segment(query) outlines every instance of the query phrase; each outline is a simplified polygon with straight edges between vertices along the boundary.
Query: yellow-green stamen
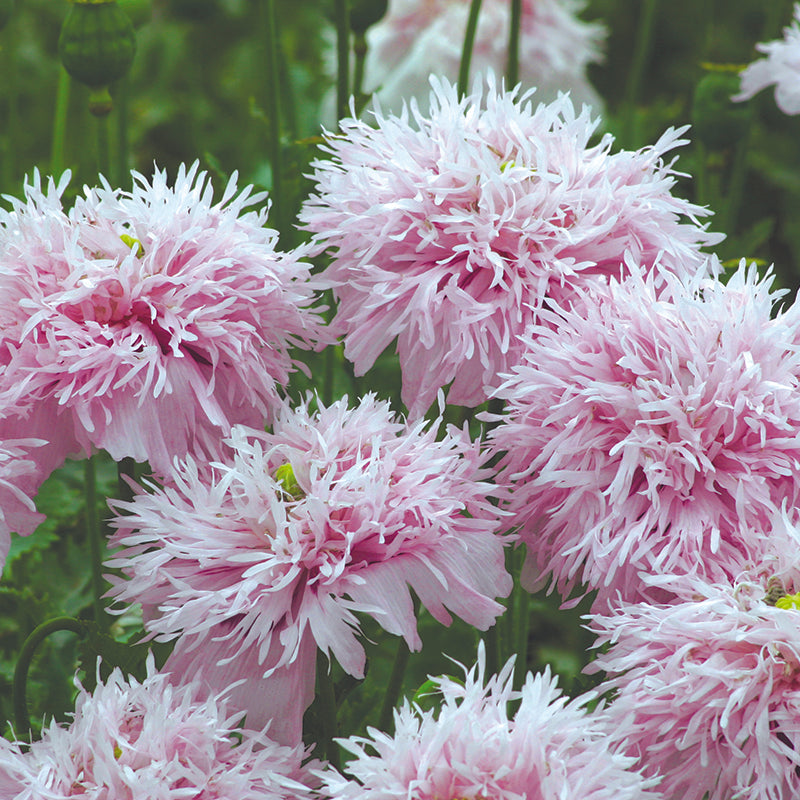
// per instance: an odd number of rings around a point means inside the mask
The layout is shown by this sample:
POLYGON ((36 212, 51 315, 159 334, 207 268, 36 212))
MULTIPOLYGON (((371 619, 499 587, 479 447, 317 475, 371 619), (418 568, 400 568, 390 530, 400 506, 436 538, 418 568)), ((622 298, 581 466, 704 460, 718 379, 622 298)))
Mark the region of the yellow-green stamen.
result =
POLYGON ((793 594, 787 594, 779 598, 775 604, 777 608, 786 609, 800 609, 800 592, 793 594))
POLYGON ((127 234, 121 234, 120 237, 124 244, 135 251, 135 255, 140 259, 144 254, 144 248, 139 240, 127 234))
POLYGON ((281 484, 284 492, 296 500, 303 498, 305 494, 297 481, 291 463, 286 463, 277 468, 274 475, 276 481, 281 484))

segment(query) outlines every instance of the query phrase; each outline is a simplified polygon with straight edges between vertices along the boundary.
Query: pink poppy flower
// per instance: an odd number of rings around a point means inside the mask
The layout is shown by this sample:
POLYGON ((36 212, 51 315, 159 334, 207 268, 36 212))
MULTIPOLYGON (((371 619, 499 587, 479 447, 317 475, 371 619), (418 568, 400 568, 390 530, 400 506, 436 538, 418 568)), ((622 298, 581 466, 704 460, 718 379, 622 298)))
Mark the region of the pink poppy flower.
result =
POLYGON ((294 365, 291 346, 313 347, 326 340, 320 318, 310 307, 316 287, 309 277, 310 266, 297 255, 275 252, 276 232, 264 227, 267 210, 246 210, 265 199, 247 189, 238 194, 233 178, 215 204, 211 185, 196 165, 181 169, 172 187, 165 172, 156 172, 151 183, 136 173, 131 192, 113 191, 106 185, 88 192, 66 213, 61 200, 69 175, 44 187, 37 173, 23 201, 12 199, 12 210, 0 212, 0 407, 5 411, 0 433, 41 437, 53 443, 52 463, 56 466, 67 456, 104 448, 117 460, 129 456, 165 473, 175 456, 189 452, 214 453, 233 423, 259 424, 271 417, 294 365))
POLYGON ((10 546, 12 532, 22 535, 30 535, 45 517, 37 512, 33 499, 45 477, 42 473, 37 458, 37 450, 46 445, 46 441, 35 439, 24 439, 0 442, 0 572, 1 574, 10 546))
MULTIPOLYGON (((387 14, 367 32, 368 50, 365 71, 367 92, 374 91, 382 109, 400 112, 403 101, 415 97, 423 113, 428 112, 429 76, 435 74, 455 82, 458 76, 469 5, 461 0, 391 0, 387 14)), ((538 97, 546 101, 555 100, 559 92, 568 92, 577 108, 586 103, 599 110, 603 103, 585 76, 587 65, 602 61, 601 51, 606 32, 603 24, 583 22, 577 17, 585 4, 580 0, 523 0, 520 33, 520 81, 524 88, 537 87, 538 97)), ((484 0, 481 6, 472 56, 472 72, 504 74, 506 66, 511 6, 506 0, 484 0)))
POLYGON ((651 591, 639 575, 667 572, 702 575, 716 581, 739 573, 742 561, 758 551, 765 531, 783 502, 800 503, 800 359, 796 308, 770 318, 778 292, 770 292, 771 280, 741 266, 728 282, 668 279, 668 288, 658 295, 652 276, 645 276, 631 264, 628 280, 586 290, 572 309, 563 309, 523 337, 528 352, 497 392, 508 410, 491 436, 494 451, 503 454, 497 481, 511 489, 507 506, 527 548, 526 579, 533 589, 551 579, 564 596, 580 583, 598 592, 597 603, 613 602, 618 593, 628 601, 645 599, 651 591))
POLYGON ((430 118, 406 110, 399 118, 376 113, 374 125, 350 118, 341 122, 341 134, 329 137, 324 149, 332 157, 315 163, 316 192, 307 201, 299 217, 314 234, 318 250, 327 248, 334 260, 324 274, 332 282, 339 304, 334 324, 345 333, 345 354, 360 375, 372 366, 379 354, 396 339, 403 375, 402 398, 414 416, 427 410, 441 387, 451 384, 447 401, 475 407, 486 399, 487 388, 520 360, 523 348, 517 337, 536 321, 547 300, 562 302, 589 277, 620 273, 626 250, 639 263, 650 267, 659 256, 664 267, 684 273, 704 268, 699 246, 718 242, 721 237, 706 232, 696 220, 709 212, 669 194, 676 175, 662 157, 683 142, 680 129, 667 131, 655 145, 636 152, 611 153, 612 137, 588 145, 596 126, 586 109, 578 116, 566 96, 533 110, 528 95, 498 91, 491 80, 485 94, 478 84, 470 97, 459 100, 455 87, 433 79, 430 118))
POLYGON ((142 603, 149 632, 161 640, 179 637, 168 667, 178 673, 201 666, 209 682, 226 685, 232 677, 249 679, 231 698, 248 711, 247 724, 258 727, 273 719, 272 735, 280 741, 295 742, 300 738, 303 712, 313 697, 316 649, 331 653, 348 673, 363 677, 365 653, 359 641, 357 612, 369 614, 389 633, 403 636, 412 650, 420 647, 410 588, 435 619, 449 625, 451 611, 478 628, 487 629, 504 608, 493 599, 508 594, 512 582, 504 567, 504 539, 498 535, 499 521, 482 449, 463 432, 452 428, 438 442, 435 428, 395 421, 388 405, 368 394, 354 410, 343 400, 312 414, 307 405, 281 413, 271 434, 236 426, 228 442, 233 458, 206 468, 187 457, 166 487, 113 505, 122 512, 111 545, 124 547, 107 565, 122 569, 128 579, 111 577, 113 595, 119 603, 142 603))
POLYGON ((621 753, 619 745, 609 748, 607 722, 602 708, 589 713, 584 706, 595 697, 589 694, 571 701, 563 697, 548 669, 542 675, 528 675, 520 693, 512 690, 513 660, 485 683, 484 653, 481 646, 476 666, 467 673, 465 683, 444 676, 434 680, 442 699, 438 714, 406 703, 395 713, 395 733, 393 737, 371 728, 368 737, 352 737, 340 743, 357 757, 345 764, 350 780, 331 770, 319 774, 330 800, 436 800, 443 798, 510 800, 555 800, 580 797, 589 800, 656 800, 660 795, 649 790, 657 781, 644 779, 634 768, 636 760, 621 753), (508 717, 509 702, 520 701, 513 719, 508 717))
POLYGON ((741 74, 741 90, 731 99, 741 101, 749 99, 769 85, 775 85, 775 100, 780 110, 789 115, 800 114, 800 2, 794 5, 794 21, 784 29, 784 39, 755 45, 758 51, 765 54, 766 58, 759 59, 744 69, 741 74))
POLYGON ((591 627, 598 635, 597 645, 606 647, 590 665, 592 672, 605 671, 609 676, 598 691, 613 690, 615 700, 607 710, 612 720, 611 743, 627 740, 626 753, 640 758, 647 775, 664 777, 659 787, 666 800, 786 800, 800 793, 800 561, 800 540, 795 523, 780 514, 768 536, 777 541, 778 556, 767 556, 734 579, 724 583, 662 579, 679 598, 671 605, 624 604, 592 619, 591 627))
POLYGON ((117 669, 89 695, 80 685, 74 717, 68 727, 53 723, 43 731, 42 738, 29 746, 0 739, 0 789, 7 800, 52 800, 112 798, 116 800, 232 800, 312 800, 314 780, 302 763, 304 751, 276 744, 265 734, 238 728, 242 714, 228 714, 222 694, 198 702, 194 685, 172 686, 165 675, 156 672, 151 659, 144 682, 128 679, 117 669))

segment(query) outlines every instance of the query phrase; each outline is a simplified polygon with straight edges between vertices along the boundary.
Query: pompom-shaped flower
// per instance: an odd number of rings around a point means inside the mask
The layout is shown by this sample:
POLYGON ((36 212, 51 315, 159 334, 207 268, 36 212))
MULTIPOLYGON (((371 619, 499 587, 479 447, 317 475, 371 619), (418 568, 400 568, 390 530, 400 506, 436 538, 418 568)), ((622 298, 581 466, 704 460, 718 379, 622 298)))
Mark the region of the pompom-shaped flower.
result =
POLYGON ((176 454, 216 452, 218 440, 235 423, 261 425, 273 412, 293 364, 289 349, 292 345, 311 346, 319 343, 323 326, 309 306, 314 296, 308 266, 295 255, 275 252, 276 233, 264 227, 266 211, 245 210, 265 197, 237 191, 233 179, 215 204, 210 184, 196 166, 180 170, 174 185, 168 186, 166 173, 156 172, 151 184, 138 174, 131 192, 112 191, 107 185, 89 192, 67 213, 60 202, 68 177, 43 189, 38 174, 26 190, 26 201, 12 200, 12 211, 0 211, 0 405, 6 418, 0 429, 60 442, 59 457, 95 447, 106 449, 116 460, 129 456, 166 472, 176 454))
POLYGON ((121 568, 129 580, 116 579, 112 593, 119 601, 143 604, 151 633, 169 639, 182 632, 168 666, 178 673, 194 663, 213 684, 209 665, 224 658, 236 660, 217 675, 224 686, 232 676, 252 679, 239 694, 248 709, 248 726, 274 718, 273 736, 283 741, 299 740, 302 712, 312 698, 316 647, 332 653, 348 673, 362 676, 366 654, 357 639, 356 610, 372 615, 387 632, 403 636, 413 650, 420 646, 409 586, 436 620, 448 625, 451 612, 484 630, 503 609, 493 598, 509 593, 512 581, 506 572, 498 519, 480 445, 453 428, 438 442, 435 430, 394 421, 388 405, 369 395, 352 411, 342 400, 312 415, 307 406, 282 413, 270 434, 237 426, 230 440, 232 459, 205 470, 188 458, 170 486, 115 505, 129 515, 117 519, 113 544, 125 547, 108 565, 121 568), (267 672, 287 682, 259 680, 267 672))
POLYGON ((635 760, 608 746, 608 731, 602 709, 589 714, 583 706, 592 697, 586 696, 567 702, 548 670, 535 677, 529 674, 521 692, 511 691, 513 661, 484 685, 484 659, 481 647, 478 663, 466 676, 465 684, 446 677, 435 679, 443 700, 438 715, 405 703, 395 714, 394 738, 370 728, 370 738, 355 737, 340 743, 357 756, 345 766, 355 780, 348 780, 333 772, 321 773, 330 800, 436 800, 446 798, 509 800, 556 800, 579 797, 588 800, 620 800, 658 798, 648 790, 656 781, 646 781, 633 768, 635 760), (514 719, 508 719, 508 702, 520 700, 514 719))
POLYGON ((678 593, 679 601, 671 605, 624 604, 607 615, 593 618, 591 627, 599 636, 597 645, 611 645, 591 663, 592 671, 606 671, 610 677, 598 690, 613 690, 615 699, 607 710, 612 719, 612 740, 628 739, 627 753, 640 758, 647 774, 664 776, 659 788, 667 800, 789 800, 800 793, 800 566, 800 538, 795 531, 789 540, 782 534, 793 525, 778 516, 772 536, 779 540, 784 556, 767 560, 725 584, 704 584, 695 579, 679 591, 672 580, 671 590, 678 593))
POLYGON ((738 100, 747 100, 768 86, 775 85, 775 100, 779 108, 786 114, 793 115, 800 113, 800 3, 796 3, 794 9, 794 19, 791 25, 784 28, 784 39, 756 45, 756 49, 765 54, 766 58, 759 59, 748 66, 741 74, 741 91, 731 99, 738 100))
MULTIPOLYGON (((417 99, 423 112, 427 112, 429 75, 434 73, 455 81, 458 75, 469 4, 458 0, 392 0, 387 14, 367 32, 368 50, 365 71, 368 87, 374 87, 382 108, 399 112, 403 100, 417 99)), ((520 81, 525 88, 536 87, 542 100, 554 100, 559 92, 569 92, 576 106, 587 103, 598 109, 602 103, 586 77, 586 66, 600 61, 605 30, 601 24, 582 22, 577 16, 585 4, 582 0, 523 0, 520 21, 520 81)), ((510 3, 505 0, 484 0, 479 15, 472 55, 472 67, 475 72, 505 73, 510 22, 510 3)))
POLYGON ((165 675, 156 673, 151 660, 145 681, 126 680, 118 669, 91 694, 80 687, 73 722, 66 728, 53 722, 31 746, 0 741, 0 784, 5 800, 53 800, 109 798, 115 800, 183 800, 187 798, 210 800, 303 800, 312 798, 312 777, 301 764, 304 752, 277 744, 262 734, 236 728, 242 714, 227 715, 224 699, 220 695, 198 703, 194 697, 195 685, 173 687, 165 675))
POLYGON ((660 253, 665 268, 694 273, 704 263, 697 248, 719 240, 696 223, 706 211, 670 195, 675 175, 661 156, 681 143, 680 131, 670 130, 654 146, 635 152, 611 153, 612 137, 587 145, 596 127, 587 110, 576 116, 568 97, 532 110, 528 97, 496 90, 491 81, 484 97, 478 83, 472 96, 459 100, 455 87, 434 80, 429 119, 412 110, 417 127, 411 125, 406 111, 400 118, 376 113, 375 127, 354 119, 343 120, 340 135, 329 137, 326 150, 333 158, 315 163, 318 194, 307 201, 300 215, 321 248, 329 248, 334 260, 324 275, 332 281, 339 303, 335 324, 345 331, 345 354, 361 375, 396 337, 403 374, 403 400, 413 413, 425 412, 440 388, 452 382, 448 401, 473 406, 486 399, 485 386, 497 386, 497 375, 520 361, 522 348, 517 338, 536 319, 547 298, 562 301, 590 276, 620 273, 627 250, 639 264, 652 265, 660 253))
POLYGON ((646 589, 637 573, 697 573, 716 580, 739 573, 742 559, 757 551, 770 521, 785 500, 791 507, 800 501, 800 358, 796 308, 770 318, 776 296, 754 270, 741 267, 725 285, 716 281, 681 281, 671 275, 669 289, 657 296, 652 278, 635 272, 631 264, 631 275, 623 283, 612 282, 585 292, 575 306, 527 334, 525 356, 497 393, 508 405, 501 424, 491 434, 495 450, 504 453, 498 480, 512 490, 508 507, 528 549, 528 580, 544 582, 550 575, 563 594, 579 583, 598 590, 598 602, 612 601, 618 592, 630 601, 643 599, 646 589))
POLYGON ((31 439, 0 441, 0 574, 10 547, 10 534, 14 532, 24 536, 32 533, 44 517, 37 513, 33 498, 46 477, 42 472, 37 460, 37 449, 46 444, 43 440, 31 439))

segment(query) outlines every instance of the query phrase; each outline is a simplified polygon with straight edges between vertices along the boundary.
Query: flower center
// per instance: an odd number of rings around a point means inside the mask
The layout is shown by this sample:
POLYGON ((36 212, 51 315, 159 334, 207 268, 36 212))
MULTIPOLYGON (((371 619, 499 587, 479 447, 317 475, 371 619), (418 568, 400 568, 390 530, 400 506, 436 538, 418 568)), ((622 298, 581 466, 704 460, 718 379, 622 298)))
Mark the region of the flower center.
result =
POLYGON ((282 485, 283 492, 296 500, 299 500, 306 496, 304 492, 297 481, 291 463, 286 463, 277 468, 274 474, 275 480, 282 485))
POLYGON ((786 594, 779 598, 775 603, 776 607, 783 609, 800 609, 800 592, 793 594, 786 594))

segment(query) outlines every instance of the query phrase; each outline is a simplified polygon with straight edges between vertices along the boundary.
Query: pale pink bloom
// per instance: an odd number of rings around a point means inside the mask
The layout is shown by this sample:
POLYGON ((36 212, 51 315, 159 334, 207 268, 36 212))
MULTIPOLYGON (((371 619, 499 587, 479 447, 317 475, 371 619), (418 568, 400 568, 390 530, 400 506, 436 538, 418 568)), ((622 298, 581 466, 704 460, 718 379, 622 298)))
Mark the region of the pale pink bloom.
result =
POLYGON ((299 800, 311 800, 314 780, 302 763, 303 749, 277 745, 265 734, 239 728, 242 714, 228 714, 223 693, 198 702, 195 685, 172 686, 167 675, 156 673, 151 659, 146 679, 140 683, 115 669, 105 683, 99 683, 91 695, 80 686, 74 717, 68 727, 53 723, 43 731, 42 738, 29 746, 0 739, 0 786, 4 800, 66 800, 71 797, 86 800, 299 800))
POLYGON ((779 514, 769 535, 776 543, 777 556, 765 556, 761 562, 727 583, 705 584, 700 581, 664 581, 679 597, 673 605, 625 604, 592 619, 591 628, 598 634, 597 647, 604 646, 590 666, 592 672, 606 671, 610 678, 597 689, 613 691, 614 701, 607 710, 612 720, 612 744, 627 739, 627 753, 640 759, 647 775, 664 777, 659 787, 667 800, 788 800, 800 794, 800 538, 795 523, 779 514))
POLYGON ((628 280, 596 286, 582 294, 573 308, 554 313, 522 339, 528 351, 496 394, 506 402, 506 414, 491 435, 494 451, 503 454, 498 481, 511 489, 507 506, 527 548, 526 579, 532 589, 550 578, 564 596, 580 584, 598 591, 598 604, 613 600, 619 592, 628 601, 643 599, 648 592, 638 575, 668 572, 703 575, 717 580, 740 572, 742 559, 757 551, 772 517, 784 502, 800 504, 800 352, 798 348, 798 307, 770 318, 778 292, 770 292, 771 277, 761 281, 756 270, 741 266, 728 282, 670 277, 668 287, 658 294, 653 280, 631 266, 628 280))
POLYGON ((586 109, 577 116, 568 97, 532 109, 528 96, 477 86, 471 96, 459 101, 455 87, 434 79, 430 119, 406 110, 400 118, 376 113, 375 127, 354 119, 343 120, 340 135, 330 136, 324 148, 331 158, 314 163, 317 192, 305 204, 300 218, 314 234, 318 249, 328 249, 333 260, 326 273, 340 302, 335 323, 345 332, 345 353, 359 375, 371 367, 380 353, 396 339, 403 375, 403 400, 414 415, 426 411, 440 388, 452 382, 447 400, 472 407, 486 400, 486 387, 497 386, 497 375, 518 363, 523 349, 517 338, 536 319, 548 298, 562 301, 591 276, 620 273, 627 250, 638 263, 651 266, 659 256, 664 268, 693 273, 705 265, 698 247, 721 240, 696 222, 708 212, 670 194, 676 174, 662 157, 683 142, 680 130, 669 129, 654 146, 635 152, 611 153, 612 137, 588 145, 596 126, 586 109))
POLYGON ((265 227, 267 209, 247 210, 265 200, 246 189, 238 194, 233 178, 215 204, 209 181, 196 165, 180 169, 174 184, 168 185, 166 172, 156 172, 151 183, 136 173, 131 192, 113 191, 106 185, 86 192, 67 213, 61 200, 69 175, 44 187, 37 173, 26 187, 24 200, 11 199, 12 209, 0 212, 0 406, 4 411, 0 434, 39 436, 53 443, 53 466, 69 455, 104 448, 117 460, 129 456, 166 472, 176 454, 216 452, 218 440, 236 423, 259 425, 273 413, 293 366, 291 346, 313 347, 325 339, 319 316, 310 307, 316 285, 310 279, 310 266, 295 255, 275 251, 277 233, 265 227))
POLYGON ((161 641, 181 634, 168 666, 178 672, 201 665, 210 683, 225 686, 233 676, 250 679, 234 696, 248 711, 247 724, 258 727, 274 716, 272 733, 280 742, 299 740, 303 711, 313 697, 316 648, 333 655, 348 673, 362 677, 365 660, 356 612, 372 615, 387 632, 403 636, 412 650, 420 647, 410 588, 435 619, 449 625, 451 611, 482 630, 490 626, 504 607, 493 600, 510 592, 511 580, 504 568, 504 539, 498 536, 499 520, 481 446, 470 441, 465 431, 451 429, 438 441, 435 427, 395 421, 387 404, 367 395, 355 409, 348 409, 346 399, 312 414, 307 405, 283 411, 271 434, 236 426, 229 441, 233 457, 206 469, 188 457, 166 487, 114 505, 126 514, 112 523, 120 529, 111 542, 124 548, 107 564, 122 570, 128 579, 110 577, 117 602, 143 604, 147 629, 161 641))
POLYGON ((741 90, 732 99, 736 101, 746 100, 770 85, 775 85, 775 99, 778 106, 785 114, 794 115, 800 113, 800 2, 794 5, 794 21, 784 29, 784 39, 758 44, 755 49, 767 56, 750 64, 741 74, 741 90))
POLYGON ((37 512, 33 498, 46 477, 40 468, 37 458, 37 450, 48 443, 37 439, 20 439, 0 442, 0 574, 9 551, 12 532, 22 535, 30 535, 45 517, 37 512))
POLYGON ((395 714, 395 733, 393 737, 371 728, 368 737, 353 737, 340 743, 357 757, 345 764, 350 780, 331 770, 319 774, 331 800, 440 800, 444 798, 507 800, 561 800, 568 797, 589 800, 655 800, 660 796, 648 790, 657 782, 643 779, 634 769, 636 760, 621 753, 619 745, 609 748, 607 720, 601 707, 590 713, 583 706, 595 697, 589 694, 571 701, 563 697, 548 669, 536 676, 528 675, 520 693, 512 690, 513 660, 485 683, 484 653, 481 646, 476 666, 467 673, 465 683, 444 676, 434 680, 441 697, 439 714, 405 703, 395 714), (515 714, 508 719, 509 702, 520 701, 515 714))
MULTIPOLYGON (((387 15, 367 31, 368 50, 365 68, 365 92, 375 92, 382 109, 399 112, 403 102, 415 97, 424 114, 428 112, 429 76, 433 74, 455 81, 458 76, 470 3, 460 0, 391 0, 387 15)), ((603 24, 582 22, 577 16, 586 4, 581 0, 523 0, 519 44, 519 80, 524 88, 537 88, 537 97, 546 101, 555 100, 559 92, 569 92, 577 108, 586 102, 598 111, 603 103, 585 76, 587 65, 602 61, 601 51, 606 32, 603 24)), ((508 49, 511 4, 506 0, 484 0, 481 6, 473 49, 471 67, 473 73, 492 71, 498 74, 505 73, 508 49)))

